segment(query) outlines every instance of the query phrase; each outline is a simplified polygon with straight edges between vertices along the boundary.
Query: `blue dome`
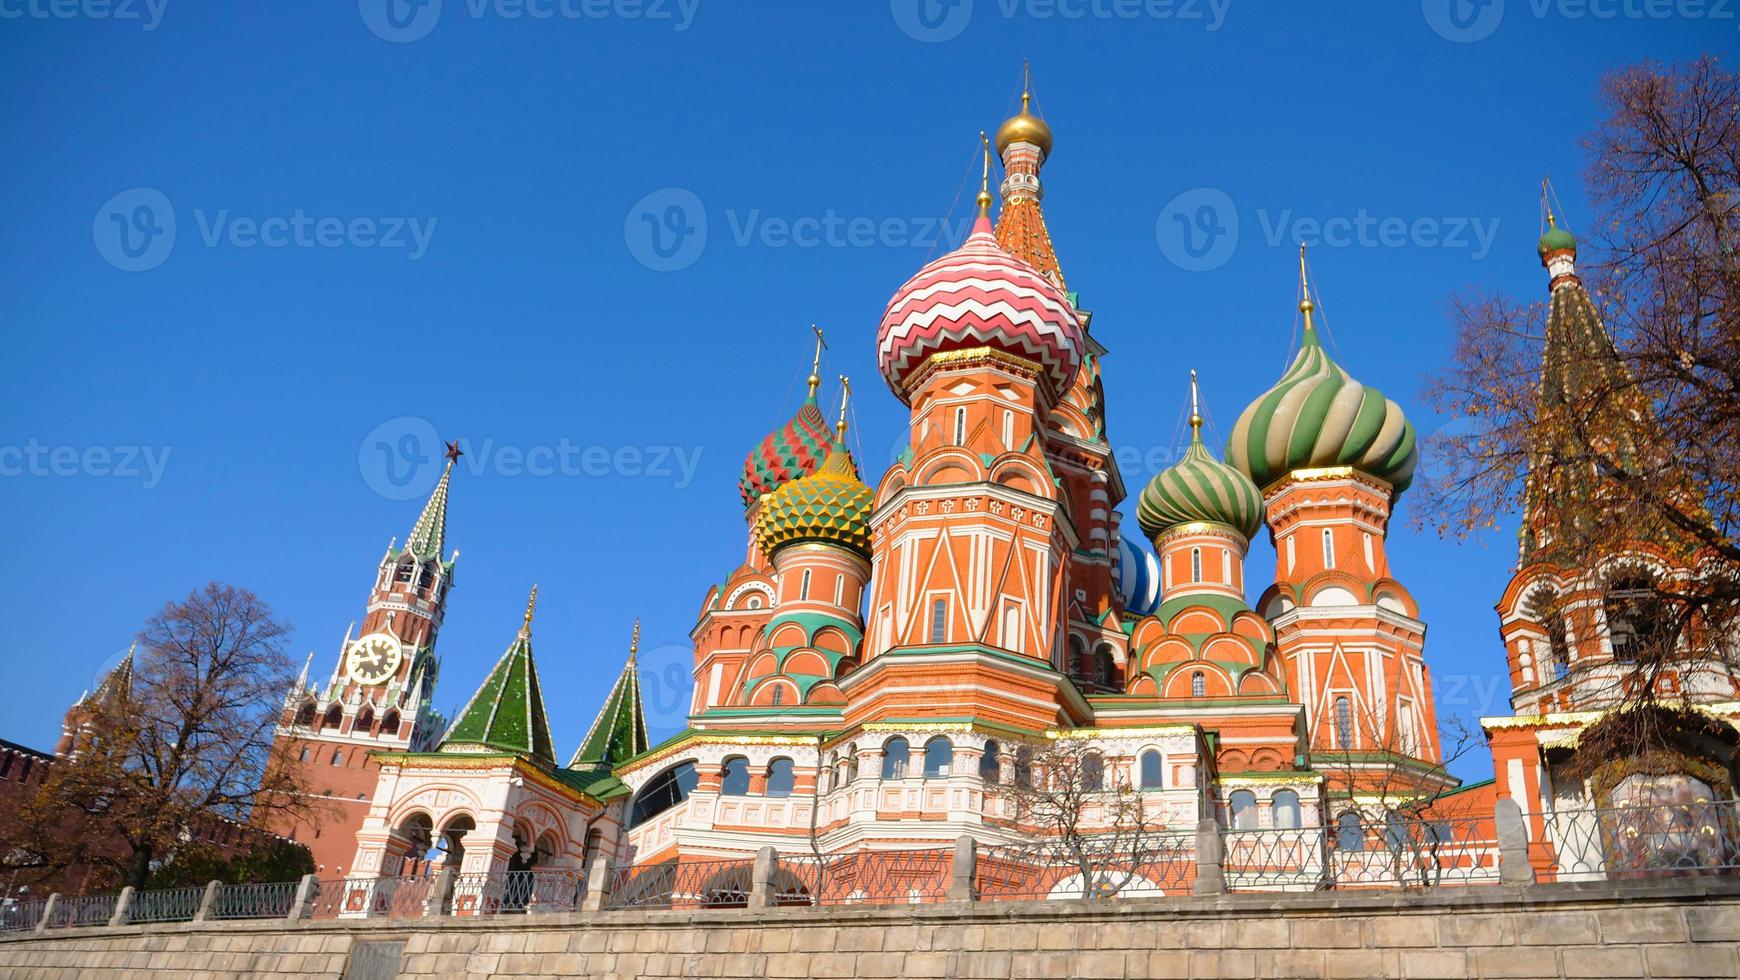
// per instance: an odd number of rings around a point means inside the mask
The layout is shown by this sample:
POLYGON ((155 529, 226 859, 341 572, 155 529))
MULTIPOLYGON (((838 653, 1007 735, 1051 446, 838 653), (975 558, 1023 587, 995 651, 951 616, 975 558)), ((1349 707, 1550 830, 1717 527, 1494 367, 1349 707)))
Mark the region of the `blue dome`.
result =
POLYGON ((1119 592, 1123 596, 1125 609, 1134 615, 1143 616, 1154 614, 1160 603, 1161 574, 1157 558, 1151 551, 1132 542, 1120 534, 1118 550, 1119 559, 1115 569, 1115 582, 1119 592))

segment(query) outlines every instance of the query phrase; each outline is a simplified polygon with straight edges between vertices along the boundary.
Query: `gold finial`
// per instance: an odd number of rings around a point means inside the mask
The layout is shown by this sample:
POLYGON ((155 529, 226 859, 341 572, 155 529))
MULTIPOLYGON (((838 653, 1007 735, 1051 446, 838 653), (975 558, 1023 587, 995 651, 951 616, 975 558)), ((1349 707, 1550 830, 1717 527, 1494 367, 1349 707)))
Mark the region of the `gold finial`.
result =
POLYGON ((629 659, 631 663, 636 659, 640 637, 641 625, 640 619, 637 617, 634 623, 629 654, 629 659))
POLYGON ((1191 411, 1189 423, 1193 431, 1193 439, 1200 438, 1200 431, 1203 421, 1199 408, 1199 402, 1197 372, 1194 368, 1190 370, 1191 411))
POLYGON ((531 623, 533 618, 537 599, 538 587, 535 583, 531 590, 524 615, 520 636, 524 638, 529 637, 531 623))
POLYGON ((985 131, 980 131, 983 152, 981 189, 977 199, 980 216, 989 217, 991 205, 993 200, 989 190, 988 180, 991 161, 991 153, 990 144, 985 131))
POLYGON ((1301 312, 1307 315, 1307 329, 1311 328, 1310 314, 1314 309, 1314 304, 1311 299, 1308 282, 1306 260, 1306 246, 1302 243, 1299 249, 1299 267, 1301 298, 1299 308, 1301 312))
POLYGON ((812 323, 812 329, 816 338, 816 346, 812 364, 812 372, 808 379, 809 394, 812 398, 815 394, 820 383, 819 370, 820 361, 823 350, 827 348, 822 330, 816 324, 812 323))
POLYGON ((839 414, 836 425, 837 441, 843 443, 847 427, 846 416, 850 393, 850 384, 849 377, 842 374, 839 378, 842 390, 839 414))
POLYGON ((1030 61, 1024 59, 1023 66, 1023 78, 1022 111, 1027 113, 1031 97, 1031 74, 1030 61))

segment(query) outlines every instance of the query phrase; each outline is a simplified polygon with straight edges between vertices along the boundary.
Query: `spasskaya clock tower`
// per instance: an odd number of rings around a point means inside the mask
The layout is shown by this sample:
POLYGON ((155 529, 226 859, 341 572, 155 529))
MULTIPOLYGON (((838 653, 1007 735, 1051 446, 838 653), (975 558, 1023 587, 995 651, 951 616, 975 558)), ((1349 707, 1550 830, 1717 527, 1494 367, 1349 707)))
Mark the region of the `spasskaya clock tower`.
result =
POLYGON ((298 767, 302 783, 320 804, 299 820, 270 815, 262 819, 269 829, 310 846, 320 875, 343 875, 355 852, 355 835, 367 815, 378 768, 368 754, 372 751, 419 751, 434 746, 446 723, 431 707, 438 670, 435 647, 459 551, 444 558, 446 512, 452 469, 461 454, 456 443, 449 443, 445 469, 402 547, 391 542, 379 565, 364 618, 347 631, 329 678, 319 686, 310 682, 313 653, 287 698, 277 734, 278 764, 298 767))

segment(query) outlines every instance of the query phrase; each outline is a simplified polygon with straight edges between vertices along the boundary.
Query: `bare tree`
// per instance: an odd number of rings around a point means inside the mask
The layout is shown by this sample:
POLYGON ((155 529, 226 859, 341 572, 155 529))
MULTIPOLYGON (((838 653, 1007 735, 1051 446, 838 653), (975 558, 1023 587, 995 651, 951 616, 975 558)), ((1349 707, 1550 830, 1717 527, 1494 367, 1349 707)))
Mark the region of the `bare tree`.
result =
POLYGON ((1599 95, 1607 116, 1583 142, 1590 161, 1585 177, 1596 212, 1579 250, 1578 266, 1611 336, 1555 345, 1551 378, 1544 371, 1546 306, 1485 292, 1451 297, 1447 312, 1459 335, 1452 362, 1426 389, 1433 408, 1460 421, 1427 439, 1427 452, 1437 460, 1420 481, 1414 521, 1448 535, 1467 536, 1495 526, 1505 515, 1523 511, 1526 561, 1575 573, 1604 570, 1615 557, 1640 550, 1668 557, 1683 573, 1658 580, 1660 641, 1631 643, 1623 693, 1641 702, 1655 697, 1657 675, 1690 659, 1732 661, 1740 595, 1740 259, 1740 76, 1710 56, 1673 67, 1647 62, 1608 74, 1599 95))
POLYGON ((1064 736, 1049 740, 1030 755, 1018 754, 1013 779, 990 790, 1010 803, 1014 824, 1030 837, 1031 842, 1078 874, 1082 899, 1111 899, 1158 866, 1165 867, 1183 844, 1180 836, 1164 833, 1164 820, 1150 815, 1144 794, 1132 786, 1121 765, 1114 767, 1090 739, 1064 736))
POLYGON ((273 735, 293 674, 283 646, 290 631, 256 595, 244 589, 212 583, 165 607, 144 625, 130 685, 117 696, 89 705, 72 757, 59 762, 20 815, 12 849, 31 855, 44 870, 82 863, 109 868, 118 882, 143 888, 158 863, 168 859, 223 819, 244 823, 266 810, 306 813, 313 805, 293 766, 279 765, 273 735))

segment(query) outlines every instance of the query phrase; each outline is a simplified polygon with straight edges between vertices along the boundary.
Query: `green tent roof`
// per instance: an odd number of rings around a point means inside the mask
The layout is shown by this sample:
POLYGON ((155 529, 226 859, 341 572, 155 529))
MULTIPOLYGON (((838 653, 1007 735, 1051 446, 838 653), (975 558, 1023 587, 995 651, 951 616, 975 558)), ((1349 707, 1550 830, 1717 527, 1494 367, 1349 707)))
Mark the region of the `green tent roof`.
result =
POLYGON ((534 587, 522 629, 442 739, 440 752, 466 751, 467 747, 484 747, 528 755, 554 764, 553 743, 530 642, 530 624, 537 591, 534 587))
POLYGON ((640 627, 637 620, 628 660, 606 699, 602 709, 569 764, 570 769, 614 767, 647 750, 649 745, 640 692, 636 659, 640 627))

